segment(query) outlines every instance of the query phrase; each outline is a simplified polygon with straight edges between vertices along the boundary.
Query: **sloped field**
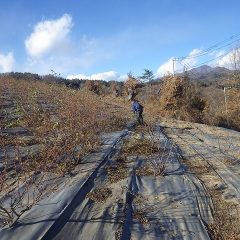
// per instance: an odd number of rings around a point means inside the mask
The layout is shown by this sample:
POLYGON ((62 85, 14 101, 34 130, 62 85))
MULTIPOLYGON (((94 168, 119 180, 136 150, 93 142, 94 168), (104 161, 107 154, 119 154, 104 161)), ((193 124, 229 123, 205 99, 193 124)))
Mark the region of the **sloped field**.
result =
MULTIPOLYGON (((29 129, 16 126, 8 126, 1 130, 5 145, 1 145, 1 177, 6 179, 6 185, 2 184, 1 201, 1 210, 2 227, 0 231, 0 239, 130 239, 240 239, 239 201, 240 197, 240 136, 239 132, 203 125, 171 120, 164 120, 159 123, 135 128, 133 124, 125 124, 125 129, 116 131, 112 129, 104 134, 109 128, 102 128, 102 132, 97 132, 98 144, 82 156, 77 164, 61 161, 71 167, 62 174, 56 174, 52 169, 58 169, 58 163, 52 168, 41 169, 37 172, 32 170, 25 174, 19 169, 31 161, 25 147, 32 147, 32 152, 37 154, 43 150, 45 146, 42 142, 35 142, 35 136, 28 133, 29 129), (14 198, 18 204, 18 213, 25 206, 24 210, 15 223, 9 227, 5 224, 8 218, 3 208, 12 204, 11 193, 16 193, 14 198), (18 147, 19 151, 13 151, 15 145, 9 145, 10 138, 17 135, 21 139, 26 136, 29 144, 18 147), (36 199, 29 204, 32 196, 40 196, 36 199), (20 193, 21 205, 17 200, 20 193), (6 154, 10 160, 5 163, 6 154), (14 176, 5 174, 12 172, 14 176), (23 160, 17 162, 17 157, 23 160)), ((121 106, 111 103, 107 108, 114 112, 125 112, 122 108, 115 110, 121 106)), ((12 114, 2 114, 4 120, 12 114)), ((106 119, 111 122, 111 117, 106 119)))

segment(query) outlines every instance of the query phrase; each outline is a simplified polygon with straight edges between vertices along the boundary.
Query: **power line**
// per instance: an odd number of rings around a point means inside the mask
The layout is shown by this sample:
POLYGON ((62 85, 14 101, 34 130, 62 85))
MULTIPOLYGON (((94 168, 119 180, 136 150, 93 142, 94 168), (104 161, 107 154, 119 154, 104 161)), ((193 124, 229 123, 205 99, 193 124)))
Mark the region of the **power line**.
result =
MULTIPOLYGON (((190 70, 193 68, 189 65, 189 64, 182 61, 178 63, 182 64, 181 65, 187 69, 190 68, 190 70)), ((186 71, 195 77, 198 78, 198 75, 191 71, 188 71, 186 71)))
POLYGON ((219 56, 204 62, 203 62, 200 64, 195 65, 191 66, 188 62, 184 61, 185 59, 180 61, 178 60, 179 63, 185 68, 189 69, 188 73, 189 73, 195 77, 200 77, 192 71, 190 71, 194 68, 195 68, 205 65, 205 64, 215 60, 223 57, 230 53, 233 50, 229 50, 229 51, 223 54, 219 55, 219 56))
POLYGON ((207 52, 201 53, 203 54, 195 55, 191 55, 187 57, 183 58, 184 59, 190 59, 200 57, 206 55, 210 53, 221 49, 232 45, 237 42, 240 42, 240 38, 238 39, 237 39, 230 43, 224 45, 215 49, 213 49, 207 52))
POLYGON ((207 63, 211 62, 215 60, 223 57, 230 53, 232 50, 231 48, 229 51, 223 54, 211 59, 199 64, 192 66, 192 68, 196 68, 206 64, 207 63))
POLYGON ((206 49, 201 51, 200 53, 197 53, 193 55, 189 56, 189 55, 182 57, 178 58, 180 59, 191 58, 197 57, 210 52, 210 51, 217 50, 232 44, 235 42, 240 40, 240 39, 234 40, 234 41, 229 43, 225 45, 220 47, 218 47, 218 46, 223 43, 230 41, 230 40, 240 36, 240 33, 236 34, 232 36, 227 39, 217 43, 206 49), (215 49, 217 46, 218 48, 216 49, 215 49))
POLYGON ((240 42, 240 33, 237 33, 224 40, 217 43, 198 53, 182 57, 174 58, 172 60, 172 67, 173 75, 176 75, 174 74, 180 71, 178 70, 176 70, 176 66, 175 63, 177 62, 181 64, 184 68, 184 70, 188 69, 190 70, 189 73, 190 73, 196 77, 198 77, 197 74, 193 73, 191 70, 194 68, 196 68, 204 65, 215 60, 223 57, 230 53, 233 50, 231 49, 230 49, 225 53, 206 61, 196 65, 192 66, 191 66, 189 62, 183 60, 185 60, 201 57, 210 53, 217 50, 228 47, 232 45, 237 42, 240 42))
POLYGON ((228 38, 222 41, 215 44, 204 50, 203 50, 200 52, 189 56, 189 55, 181 57, 175 58, 178 60, 184 59, 188 59, 200 57, 210 53, 211 52, 215 51, 220 49, 231 45, 239 41, 240 41, 240 33, 236 34, 235 34, 228 38), (226 44, 221 46, 221 44, 225 44, 223 43, 228 43, 226 44), (236 38, 238 39, 235 39, 236 38), (232 42, 229 42, 230 41, 232 42))

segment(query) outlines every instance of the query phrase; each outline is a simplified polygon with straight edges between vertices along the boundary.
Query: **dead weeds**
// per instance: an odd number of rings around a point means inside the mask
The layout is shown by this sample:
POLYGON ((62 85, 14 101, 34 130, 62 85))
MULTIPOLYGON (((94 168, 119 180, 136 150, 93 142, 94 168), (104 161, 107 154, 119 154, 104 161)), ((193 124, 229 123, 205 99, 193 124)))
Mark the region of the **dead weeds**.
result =
POLYGON ((146 216, 146 213, 144 211, 140 210, 136 210, 135 212, 134 210, 133 217, 139 221, 140 223, 145 224, 143 225, 149 224, 149 220, 146 216))
POLYGON ((88 193, 86 197, 90 199, 95 202, 100 203, 104 203, 108 198, 112 196, 112 190, 110 188, 106 188, 102 187, 104 188, 97 188, 92 191, 93 192, 88 193))
POLYGON ((147 139, 135 139, 131 140, 126 140, 124 143, 122 152, 123 154, 134 155, 143 155, 148 156, 159 152, 159 149, 151 140, 147 139))
POLYGON ((215 207, 213 216, 215 221, 207 226, 211 239, 218 240, 239 240, 240 238, 240 216, 239 203, 238 205, 231 202, 227 202, 223 200, 220 193, 216 191, 212 190, 211 193, 212 199, 214 203, 214 207, 215 207))
MULTIPOLYGON (((100 145, 100 135, 104 132, 109 132, 121 129, 125 126, 128 120, 128 111, 124 108, 118 108, 114 105, 110 106, 97 95, 82 89, 77 91, 67 88, 63 85, 49 84, 42 82, 29 81, 22 79, 16 80, 6 76, 2 76, 0 83, 0 106, 1 110, 0 127, 2 129, 0 139, 0 146, 3 157, 0 175, 0 194, 5 195, 4 190, 14 188, 21 189, 20 179, 23 175, 25 183, 30 172, 40 172, 48 177, 48 173, 61 177, 72 174, 72 170, 79 164, 84 157, 100 145), (11 152, 4 150, 10 147, 11 152), (24 149, 24 154, 19 150, 24 149), (19 127, 21 131, 18 135, 19 127), (14 175, 9 172, 14 171, 14 175), (36 146, 38 143, 41 147, 36 146), (21 129, 24 129, 23 134, 21 129)), ((3 208, 10 222, 14 220, 10 213, 14 210, 17 214, 17 220, 22 212, 16 212, 21 207, 24 198, 32 198, 33 202, 26 207, 27 210, 39 201, 39 197, 32 197, 31 192, 27 189, 20 198, 16 195, 11 198, 16 199, 16 204, 9 208, 7 203, 0 202, 0 215, 3 208)), ((100 202, 111 194, 110 190, 104 192, 98 196, 100 202)), ((33 188, 33 191, 38 192, 38 190, 33 183, 29 182, 28 186, 33 188)))
POLYGON ((115 240, 121 240, 122 238, 122 229, 115 232, 115 240))
POLYGON ((108 180, 111 182, 109 183, 115 183, 120 181, 128 177, 128 172, 126 164, 122 163, 119 163, 114 166, 109 166, 106 168, 108 180))
POLYGON ((148 164, 148 165, 143 166, 136 169, 135 174, 138 176, 162 176, 165 170, 165 165, 162 165, 161 168, 156 170, 156 169, 152 167, 154 166, 148 164))
POLYGON ((205 162, 198 159, 191 160, 187 158, 183 158, 185 165, 190 169, 192 173, 196 174, 205 184, 211 196, 214 205, 214 209, 213 216, 214 222, 210 223, 206 226, 209 233, 210 238, 214 240, 240 240, 240 204, 236 204, 232 202, 228 202, 223 199, 222 192, 218 190, 219 188, 216 189, 216 184, 209 180, 210 178, 211 180, 215 179, 215 182, 220 180, 218 176, 215 175, 213 169, 209 166, 205 162))

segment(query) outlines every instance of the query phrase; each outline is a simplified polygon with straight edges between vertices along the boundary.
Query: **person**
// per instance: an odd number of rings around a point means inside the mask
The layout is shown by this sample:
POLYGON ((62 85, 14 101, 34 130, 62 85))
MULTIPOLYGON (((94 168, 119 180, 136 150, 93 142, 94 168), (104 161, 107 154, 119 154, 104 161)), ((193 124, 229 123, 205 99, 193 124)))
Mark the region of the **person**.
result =
POLYGON ((140 125, 143 125, 143 115, 142 117, 143 110, 143 106, 135 99, 133 99, 132 102, 132 110, 136 116, 137 120, 140 125))

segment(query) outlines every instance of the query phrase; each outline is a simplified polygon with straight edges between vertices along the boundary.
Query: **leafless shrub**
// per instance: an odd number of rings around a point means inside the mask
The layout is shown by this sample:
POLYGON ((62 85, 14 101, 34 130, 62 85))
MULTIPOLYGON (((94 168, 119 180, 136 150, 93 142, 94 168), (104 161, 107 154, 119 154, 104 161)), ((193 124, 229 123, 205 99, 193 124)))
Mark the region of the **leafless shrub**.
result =
POLYGON ((42 159, 49 159, 47 164, 58 167, 58 159, 62 159, 59 164, 63 167, 63 159, 66 159, 66 166, 77 164, 85 154, 95 148, 99 143, 99 133, 118 129, 124 126, 127 120, 119 112, 112 113, 110 108, 105 106, 105 103, 98 99, 98 97, 90 93, 72 90, 67 89, 61 86, 51 86, 41 83, 31 83, 22 81, 18 83, 12 80, 8 80, 7 91, 12 93, 11 97, 17 104, 22 116, 20 121, 20 125, 30 130, 34 135, 35 139, 38 139, 39 143, 44 145, 44 150, 40 153, 42 159), (75 150, 81 148, 81 152, 75 150))
POLYGON ((162 145, 161 138, 161 132, 154 129, 154 125, 149 124, 145 128, 141 128, 142 132, 140 132, 140 138, 127 140, 125 141, 122 152, 123 155, 138 155, 146 157, 146 164, 136 169, 136 174, 141 176, 148 175, 153 175, 155 176, 164 175, 166 169, 166 165, 168 162, 172 152, 173 144, 172 142, 172 146, 168 151, 167 146, 169 143, 167 137, 162 145))
POLYGON ((12 225, 18 221, 22 214, 30 209, 34 205, 40 201, 43 197, 47 197, 59 188, 59 184, 57 181, 57 174, 50 174, 50 172, 46 166, 42 166, 37 163, 35 158, 30 154, 24 157, 22 157, 18 149, 15 149, 15 155, 14 159, 10 159, 5 152, 4 167, 0 173, 0 178, 1 182, 0 187, 0 218, 3 225, 7 224, 12 225))
MULTIPOLYGON (((10 125, 8 119, 0 118, 0 127, 3 129, 18 126, 27 129, 31 132, 31 139, 18 136, 13 138, 7 135, 0 138, 0 149, 2 150, 10 145, 15 147, 17 154, 15 159, 11 159, 6 155, 3 168, 0 173, 0 195, 2 200, 0 203, 0 218, 6 219, 2 222, 11 224, 17 221, 21 215, 48 194, 58 189, 58 184, 51 179, 69 174, 82 158, 100 144, 99 134, 124 127, 128 117, 123 117, 122 111, 113 112, 113 107, 106 106, 106 103, 102 100, 97 95, 90 92, 72 90, 60 85, 52 85, 39 82, 23 81, 25 80, 17 81, 12 79, 4 78, 0 82, 0 91, 4 93, 7 100, 12 101, 19 117, 14 123, 10 125), (37 153, 28 153, 22 156, 20 149, 21 145, 27 148, 37 143, 40 147, 37 153), (3 198, 8 198, 8 201, 3 201, 3 198)), ((0 105, 4 101, 0 97, 0 105)))

